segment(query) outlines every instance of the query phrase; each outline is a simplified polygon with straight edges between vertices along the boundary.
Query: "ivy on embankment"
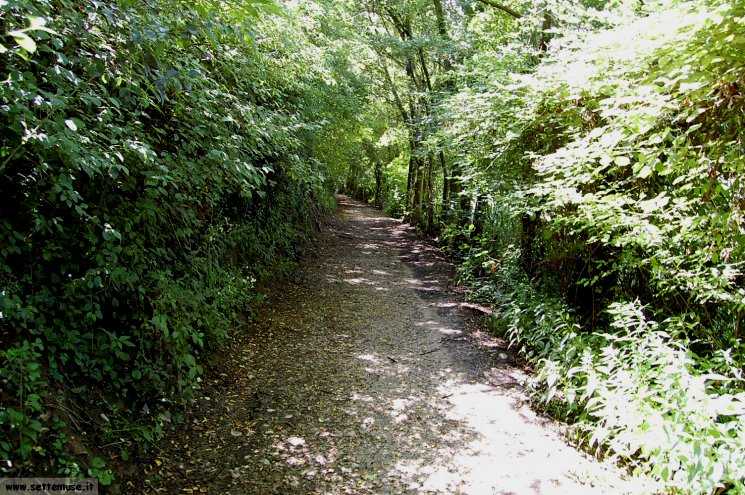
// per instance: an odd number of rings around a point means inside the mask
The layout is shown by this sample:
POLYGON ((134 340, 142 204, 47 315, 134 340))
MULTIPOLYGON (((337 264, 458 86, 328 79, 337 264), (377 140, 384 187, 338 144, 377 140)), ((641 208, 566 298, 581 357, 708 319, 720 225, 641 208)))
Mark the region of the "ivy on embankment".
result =
POLYGON ((225 338, 256 296, 255 282, 290 256, 332 200, 326 188, 325 167, 314 155, 307 136, 334 121, 326 112, 335 105, 317 97, 329 83, 318 67, 263 32, 257 17, 274 8, 266 1, 231 3, 181 0, 90 2, 63 0, 0 0, 0 79, 0 409, 0 476, 31 474, 92 475, 105 484, 112 480, 111 459, 125 460, 148 449, 198 386, 201 358, 225 338))

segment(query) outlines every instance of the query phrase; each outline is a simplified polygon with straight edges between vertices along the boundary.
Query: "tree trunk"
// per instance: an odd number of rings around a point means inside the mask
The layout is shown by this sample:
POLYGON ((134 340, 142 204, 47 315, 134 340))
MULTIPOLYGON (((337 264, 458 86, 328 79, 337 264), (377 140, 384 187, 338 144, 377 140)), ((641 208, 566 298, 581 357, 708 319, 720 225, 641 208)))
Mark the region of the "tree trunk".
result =
MULTIPOLYGON (((455 168, 448 170, 443 150, 439 150, 439 158, 443 173, 442 212, 442 216, 449 216, 454 209, 455 204, 452 201, 458 196, 452 194, 454 185, 459 180, 455 178, 456 172, 455 168)), ((443 5, 443 0, 432 0, 436 19, 438 33, 444 42, 450 42, 450 37, 447 28, 443 5)), ((453 81, 449 77, 453 67, 451 59, 449 55, 442 56, 441 64, 445 77, 444 88, 447 93, 452 93, 455 88, 453 81)))
POLYGON ((450 194, 450 188, 448 172, 447 165, 445 159, 444 154, 441 150, 439 153, 439 159, 443 174, 442 204, 443 213, 447 212, 451 209, 449 192, 450 194))
POLYGON ((422 188, 424 175, 420 157, 411 156, 409 167, 413 170, 413 176, 412 187, 410 191, 411 200, 410 207, 410 214, 409 223, 416 226, 421 224, 422 216, 422 188))
POLYGON ((473 236, 477 236, 483 233, 484 220, 485 206, 485 196, 482 194, 478 194, 476 197, 474 207, 472 222, 474 226, 473 236))
POLYGON ((382 162, 376 158, 375 163, 374 169, 375 181, 375 195, 374 199, 376 207, 383 208, 383 177, 382 162))
POLYGON ((435 221, 434 223, 435 202, 433 174, 434 164, 434 157, 430 154, 427 160, 426 187, 427 198, 426 207, 426 232, 430 234, 434 233, 435 221))
POLYGON ((528 275, 532 275, 534 271, 534 259, 533 246, 537 231, 538 224, 537 220, 530 215, 526 213, 522 215, 521 222, 521 235, 520 242, 521 246, 520 257, 520 261, 523 268, 528 275))

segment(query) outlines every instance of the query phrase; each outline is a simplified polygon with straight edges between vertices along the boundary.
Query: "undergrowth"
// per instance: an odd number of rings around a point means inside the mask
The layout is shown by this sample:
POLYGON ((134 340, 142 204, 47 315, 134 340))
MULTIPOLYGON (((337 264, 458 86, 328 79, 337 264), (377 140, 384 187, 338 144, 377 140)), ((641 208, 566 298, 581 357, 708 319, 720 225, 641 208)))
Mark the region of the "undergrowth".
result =
POLYGON ((594 31, 566 30, 534 70, 485 83, 491 91, 462 94, 452 100, 465 110, 455 110, 464 120, 485 118, 472 111, 476 104, 488 109, 490 133, 474 133, 458 118, 450 137, 463 145, 462 160, 477 165, 473 186, 481 196, 482 214, 466 227, 448 227, 442 241, 463 258, 461 277, 473 287, 472 296, 496 304, 495 330, 505 336, 538 370, 533 384, 535 394, 551 410, 574 423, 581 442, 658 481, 664 490, 676 493, 745 493, 745 347, 742 342, 743 278, 743 97, 742 32, 744 8, 741 2, 668 2, 663 9, 621 19, 594 31), (488 167, 478 161, 491 152, 488 167))
POLYGON ((295 256, 302 240, 311 234, 321 216, 333 205, 326 166, 313 149, 313 140, 338 122, 332 109, 356 97, 355 89, 335 95, 323 89, 332 84, 342 87, 298 49, 303 41, 268 35, 277 27, 258 20, 277 8, 267 1, 231 3, 180 0, 93 2, 62 0, 0 0, 0 66, 0 127, 0 322, 0 476, 40 475, 94 476, 105 486, 113 481, 116 465, 148 451, 174 422, 199 385, 202 358, 220 345, 257 298, 256 283, 295 256))
POLYGON ((684 493, 714 493, 725 487, 728 493, 742 493, 745 488, 745 383, 741 365, 743 358, 723 349, 704 358, 691 352, 689 342, 673 337, 679 331, 674 320, 655 322, 639 301, 617 302, 608 306, 609 329, 592 332, 584 331, 569 307, 553 294, 536 289, 526 278, 519 265, 519 249, 510 246, 501 257, 484 259, 482 267, 499 266, 488 278, 472 279, 473 269, 467 263, 461 267, 462 276, 474 287, 473 296, 494 304, 495 314, 491 323, 493 331, 502 336, 529 361, 538 366, 531 383, 531 392, 551 413, 573 423, 578 441, 591 450, 618 460, 640 475, 650 475, 667 489, 684 493))

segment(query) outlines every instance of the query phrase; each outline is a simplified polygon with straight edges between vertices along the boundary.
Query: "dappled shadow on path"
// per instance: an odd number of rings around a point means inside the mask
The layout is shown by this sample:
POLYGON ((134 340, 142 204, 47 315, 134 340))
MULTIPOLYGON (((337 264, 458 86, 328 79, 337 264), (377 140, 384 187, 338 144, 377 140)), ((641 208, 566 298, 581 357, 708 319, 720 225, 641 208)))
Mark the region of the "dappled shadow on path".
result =
POLYGON ((479 316, 488 309, 466 304, 449 285, 452 268, 434 247, 416 240, 411 228, 370 208, 341 197, 341 215, 327 226, 314 254, 305 260, 296 282, 279 282, 269 290, 269 301, 245 334, 238 336, 211 370, 199 399, 187 417, 187 427, 168 437, 157 463, 151 467, 146 489, 151 493, 320 494, 410 493, 415 494, 479 494, 638 493, 638 488, 622 480, 618 472, 583 455, 566 444, 555 424, 530 410, 523 387, 526 377, 502 342, 487 335, 479 325, 479 316))

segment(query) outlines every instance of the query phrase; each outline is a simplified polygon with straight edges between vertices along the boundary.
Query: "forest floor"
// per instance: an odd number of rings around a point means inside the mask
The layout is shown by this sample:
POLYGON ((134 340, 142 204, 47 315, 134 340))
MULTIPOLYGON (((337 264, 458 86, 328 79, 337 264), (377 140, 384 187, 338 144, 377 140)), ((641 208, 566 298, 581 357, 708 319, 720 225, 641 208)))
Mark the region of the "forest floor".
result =
POLYGON ((562 425, 533 411, 523 385, 529 375, 502 341, 485 333, 480 309, 463 302, 463 292, 450 286, 452 267, 434 247, 417 239, 410 227, 367 206, 341 197, 338 215, 329 222, 293 280, 278 280, 267 289, 268 299, 252 323, 228 345, 207 371, 199 398, 188 413, 185 425, 168 436, 151 465, 141 467, 146 474, 141 491, 148 493, 268 494, 569 494, 644 493, 638 480, 627 479, 616 467, 598 461, 567 444, 562 425))

